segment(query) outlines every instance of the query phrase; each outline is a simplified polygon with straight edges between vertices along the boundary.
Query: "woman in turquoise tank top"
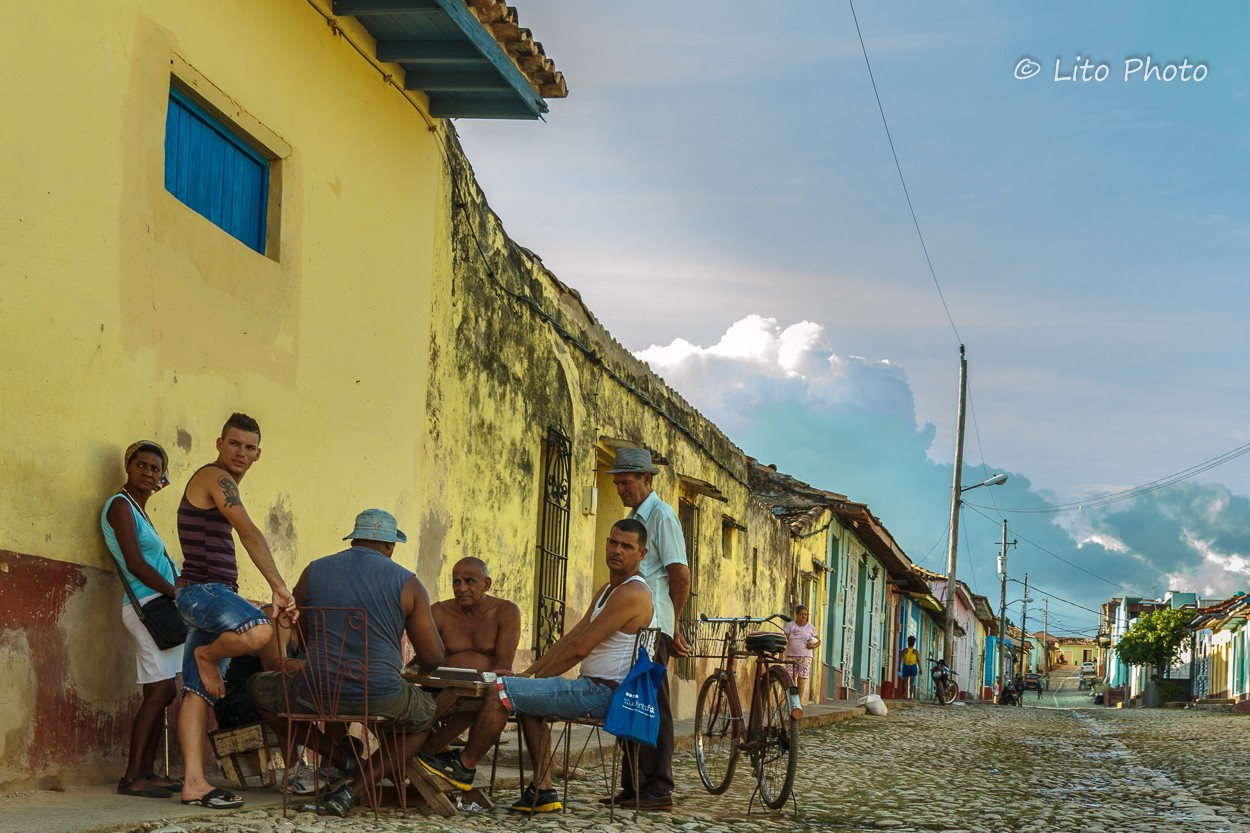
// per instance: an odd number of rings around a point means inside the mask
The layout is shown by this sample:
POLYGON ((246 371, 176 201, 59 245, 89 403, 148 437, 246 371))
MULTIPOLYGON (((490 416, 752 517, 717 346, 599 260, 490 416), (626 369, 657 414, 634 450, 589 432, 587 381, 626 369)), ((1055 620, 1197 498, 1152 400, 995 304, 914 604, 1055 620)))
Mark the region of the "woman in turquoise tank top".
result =
MULTIPOLYGON (((165 450, 156 442, 145 440, 133 444, 125 451, 124 462, 127 479, 121 489, 107 500, 101 514, 101 526, 107 547, 120 568, 122 580, 128 584, 140 604, 161 593, 173 599, 176 570, 146 512, 147 499, 166 484, 168 460, 165 450)), ((154 774, 154 760, 161 733, 163 712, 176 696, 174 679, 182 663, 182 645, 161 651, 134 611, 128 593, 123 592, 122 615, 123 622, 135 641, 137 681, 142 688, 143 698, 132 726, 127 770, 117 787, 119 794, 155 798, 169 798, 180 783, 154 774)))

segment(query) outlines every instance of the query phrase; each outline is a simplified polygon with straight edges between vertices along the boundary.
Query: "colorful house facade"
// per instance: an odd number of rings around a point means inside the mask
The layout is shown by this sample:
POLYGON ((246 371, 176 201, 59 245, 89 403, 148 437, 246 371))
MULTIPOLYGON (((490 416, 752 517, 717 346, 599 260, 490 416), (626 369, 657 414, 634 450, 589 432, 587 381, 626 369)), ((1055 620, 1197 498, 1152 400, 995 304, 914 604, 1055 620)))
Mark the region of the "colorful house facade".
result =
POLYGON ((1250 710, 1250 630, 1246 626, 1250 613, 1250 596, 1241 593, 1210 606, 1201 608, 1189 626, 1195 637, 1193 664, 1193 696, 1200 701, 1227 701, 1237 704, 1248 704, 1244 707, 1250 710))

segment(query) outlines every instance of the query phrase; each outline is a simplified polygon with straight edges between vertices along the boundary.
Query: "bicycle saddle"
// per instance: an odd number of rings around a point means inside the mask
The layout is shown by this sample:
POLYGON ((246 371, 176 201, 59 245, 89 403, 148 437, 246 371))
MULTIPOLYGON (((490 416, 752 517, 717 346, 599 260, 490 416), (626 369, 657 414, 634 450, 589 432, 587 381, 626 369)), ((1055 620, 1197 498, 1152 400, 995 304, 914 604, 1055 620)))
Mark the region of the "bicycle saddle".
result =
POLYGON ((745 635, 745 649, 752 652, 769 653, 779 653, 785 651, 788 643, 787 637, 783 634, 775 631, 758 631, 745 635))

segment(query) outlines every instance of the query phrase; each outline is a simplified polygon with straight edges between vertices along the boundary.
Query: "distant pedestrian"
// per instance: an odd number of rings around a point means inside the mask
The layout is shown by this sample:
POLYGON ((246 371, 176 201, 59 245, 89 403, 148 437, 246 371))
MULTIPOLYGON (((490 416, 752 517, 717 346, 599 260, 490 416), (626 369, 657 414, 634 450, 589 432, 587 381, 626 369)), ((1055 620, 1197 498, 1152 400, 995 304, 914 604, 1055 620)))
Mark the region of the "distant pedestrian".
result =
POLYGON ((783 629, 788 638, 787 661, 796 684, 801 702, 811 672, 814 650, 819 644, 816 627, 809 621, 809 609, 804 605, 798 605, 795 609, 793 620, 785 624, 783 629))
POLYGON ((915 687, 919 669, 919 656, 915 646, 916 640, 914 636, 907 636, 907 646, 901 654, 901 667, 900 676, 903 682, 904 699, 914 699, 916 695, 915 687))

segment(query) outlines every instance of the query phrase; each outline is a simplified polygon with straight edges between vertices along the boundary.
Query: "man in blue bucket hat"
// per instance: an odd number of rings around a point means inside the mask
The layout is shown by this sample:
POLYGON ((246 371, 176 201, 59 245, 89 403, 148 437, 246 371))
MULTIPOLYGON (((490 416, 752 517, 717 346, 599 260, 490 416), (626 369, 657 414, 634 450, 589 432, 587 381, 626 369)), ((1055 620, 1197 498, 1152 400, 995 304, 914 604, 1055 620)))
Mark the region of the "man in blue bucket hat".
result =
MULTIPOLYGON (((351 749, 334 748, 324 736, 315 737, 317 750, 353 776, 321 799, 318 812, 344 817, 356 806, 367 779, 373 784, 388 776, 391 765, 411 759, 425 741, 435 710, 432 696, 402 679, 402 637, 406 632, 416 652, 416 660, 423 674, 434 671, 444 660, 444 646, 433 621, 427 591, 412 572, 391 560, 397 544, 408 540, 391 513, 373 507, 358 514, 353 531, 343 539, 352 541, 350 549, 315 560, 304 570, 293 592, 299 608, 360 608, 366 610, 368 627, 368 713, 406 726, 405 748, 398 757, 375 755, 360 768, 351 749)), ((253 675, 247 688, 266 722, 281 734, 287 725, 275 716, 286 707, 283 686, 315 686, 317 680, 339 680, 336 668, 321 667, 320 663, 363 661, 364 634, 343 625, 342 616, 324 619, 330 645, 343 645, 341 657, 309 655, 303 678, 289 678, 278 672, 253 675)), ((356 703, 363 702, 363 684, 350 675, 342 675, 340 712, 359 713, 356 703)))

